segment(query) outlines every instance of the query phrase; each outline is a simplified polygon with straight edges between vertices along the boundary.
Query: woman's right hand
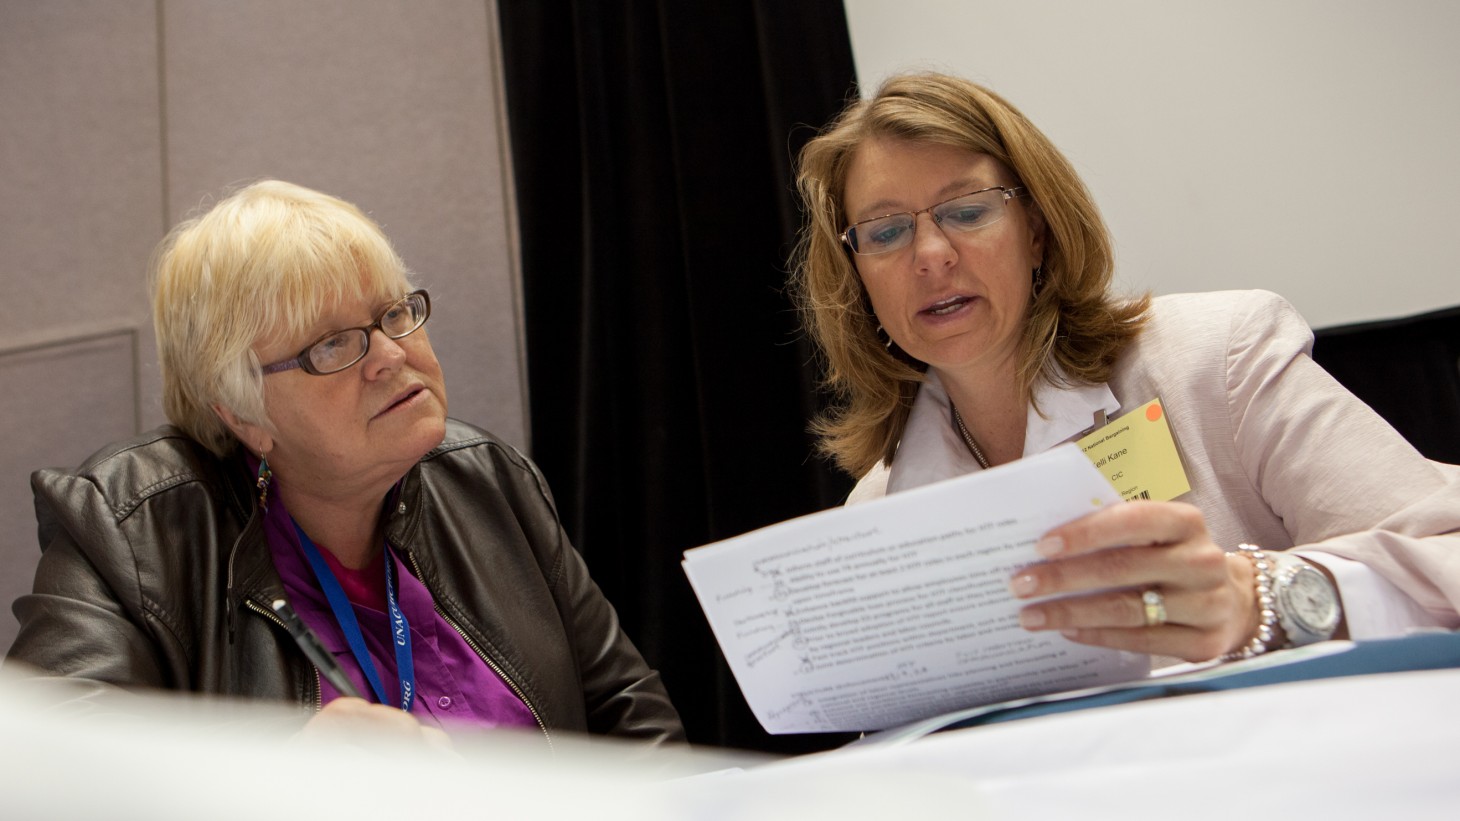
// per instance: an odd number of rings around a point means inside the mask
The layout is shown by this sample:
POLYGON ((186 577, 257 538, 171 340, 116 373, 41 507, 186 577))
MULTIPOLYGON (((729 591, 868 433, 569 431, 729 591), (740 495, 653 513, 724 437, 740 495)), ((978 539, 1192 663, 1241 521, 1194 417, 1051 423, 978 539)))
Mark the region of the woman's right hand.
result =
POLYGON ((1192 662, 1212 659, 1243 646, 1256 631, 1259 620, 1252 563, 1213 544, 1200 509, 1181 502, 1134 501, 1107 507, 1049 531, 1035 547, 1046 560, 1019 570, 1010 584, 1018 598, 1054 597, 1028 605, 1020 612, 1020 624, 1031 630, 1059 630, 1072 641, 1134 652, 1178 657, 1192 662), (1142 590, 1161 593, 1162 621, 1148 622, 1142 590))
POLYGON ((302 741, 319 741, 409 743, 421 744, 430 749, 444 751, 453 750, 449 736, 439 728, 423 725, 412 716, 402 710, 352 697, 342 697, 331 701, 309 720, 295 738, 302 741))

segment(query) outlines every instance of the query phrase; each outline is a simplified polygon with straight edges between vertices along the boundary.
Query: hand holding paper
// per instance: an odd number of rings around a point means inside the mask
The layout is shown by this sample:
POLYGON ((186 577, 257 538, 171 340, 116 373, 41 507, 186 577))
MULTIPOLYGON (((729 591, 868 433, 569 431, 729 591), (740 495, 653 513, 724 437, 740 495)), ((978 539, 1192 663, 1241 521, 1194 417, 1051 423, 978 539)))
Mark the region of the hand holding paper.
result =
POLYGON ((1118 494, 1074 445, 1006 465, 864 504, 815 514, 687 552, 683 564, 741 689, 762 724, 772 733, 881 729, 955 709, 1012 698, 1105 684, 1145 676, 1149 657, 1077 645, 1054 633, 1028 633, 1018 624, 1019 603, 1007 585, 1015 570, 1038 561, 1034 541, 1050 528, 1121 500, 1118 494))
POLYGON ((1214 545, 1199 509, 1181 503, 1136 501, 1106 509, 1055 529, 1037 548, 1046 561, 1023 570, 1012 582, 1017 595, 1028 598, 1060 596, 1029 607, 1021 613, 1021 623, 1028 629, 1056 630, 1081 643, 1199 661, 1215 658, 1242 644, 1256 629, 1255 587, 1251 563, 1214 545), (1159 625, 1148 624, 1140 593, 1152 590, 1164 604, 1159 625))

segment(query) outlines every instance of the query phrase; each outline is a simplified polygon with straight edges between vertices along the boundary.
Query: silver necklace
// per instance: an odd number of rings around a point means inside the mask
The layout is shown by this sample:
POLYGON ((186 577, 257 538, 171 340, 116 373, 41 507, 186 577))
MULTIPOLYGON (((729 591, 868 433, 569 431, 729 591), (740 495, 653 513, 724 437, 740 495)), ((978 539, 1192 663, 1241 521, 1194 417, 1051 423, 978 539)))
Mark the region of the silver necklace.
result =
POLYGON ((954 406, 952 413, 955 425, 970 452, 983 469, 990 469, 990 463, 965 424, 958 410, 954 406))

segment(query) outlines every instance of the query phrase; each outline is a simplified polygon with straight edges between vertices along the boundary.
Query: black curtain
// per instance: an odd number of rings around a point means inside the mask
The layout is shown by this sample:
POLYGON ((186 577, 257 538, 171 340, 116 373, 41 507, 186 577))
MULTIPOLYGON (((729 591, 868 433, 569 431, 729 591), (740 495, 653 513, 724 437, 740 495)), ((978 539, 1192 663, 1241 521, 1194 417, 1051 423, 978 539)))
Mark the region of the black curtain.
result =
POLYGON ((853 65, 842 0, 653 2, 598 0, 500 0, 499 8, 523 266, 533 456, 552 485, 564 523, 633 640, 661 673, 695 743, 788 753, 827 748, 846 740, 840 736, 771 737, 763 732, 739 695, 679 564, 683 550, 841 502, 850 483, 815 456, 805 425, 819 403, 813 357, 784 291, 786 261, 801 219, 791 171, 796 151, 853 93, 853 65))
POLYGON ((1460 465, 1460 306, 1407 317, 1317 329, 1312 357, 1349 390, 1372 407, 1429 459, 1460 465))

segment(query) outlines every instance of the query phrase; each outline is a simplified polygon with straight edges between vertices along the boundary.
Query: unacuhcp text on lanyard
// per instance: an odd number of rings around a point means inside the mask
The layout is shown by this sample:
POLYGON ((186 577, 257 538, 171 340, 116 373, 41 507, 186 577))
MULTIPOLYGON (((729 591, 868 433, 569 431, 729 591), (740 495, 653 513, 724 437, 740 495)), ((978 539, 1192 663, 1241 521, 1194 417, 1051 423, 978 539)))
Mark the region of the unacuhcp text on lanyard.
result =
MULTIPOLYGON (((377 701, 382 704, 387 703, 386 695, 376 666, 370 656, 352 606, 341 585, 313 542, 295 521, 294 527, 305 555, 323 591, 354 656, 369 683, 377 701)), ((400 709, 409 713, 414 700, 415 682, 409 623, 398 602, 393 556, 387 543, 384 547, 385 586, 399 681, 400 709)))

